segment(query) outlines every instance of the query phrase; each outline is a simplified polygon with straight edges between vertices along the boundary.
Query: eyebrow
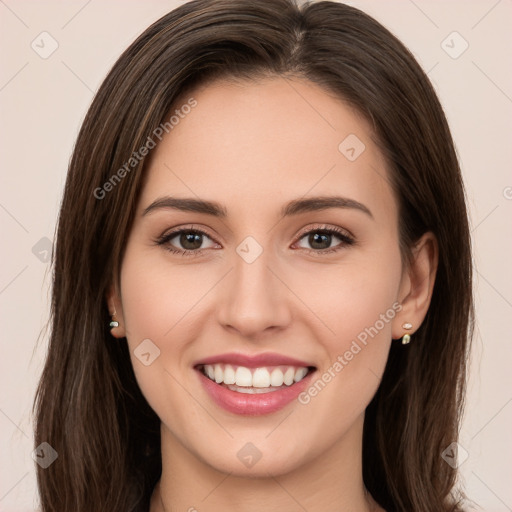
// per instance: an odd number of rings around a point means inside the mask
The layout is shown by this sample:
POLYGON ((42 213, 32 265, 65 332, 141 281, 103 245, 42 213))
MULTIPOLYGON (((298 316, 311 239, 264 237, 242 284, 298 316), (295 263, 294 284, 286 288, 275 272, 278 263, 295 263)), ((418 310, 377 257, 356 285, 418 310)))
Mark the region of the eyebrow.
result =
MULTIPOLYGON (((307 212, 320 211, 332 208, 354 209, 362 212, 374 220, 374 218, 368 207, 361 203, 352 199, 339 196, 319 196, 317 197, 302 198, 293 200, 284 205, 280 212, 283 217, 292 216, 307 212)), ((180 198, 165 196, 155 200, 147 207, 143 210, 142 217, 156 210, 163 209, 170 209, 207 214, 220 218, 227 218, 227 211, 225 207, 216 202, 192 198, 180 198)))

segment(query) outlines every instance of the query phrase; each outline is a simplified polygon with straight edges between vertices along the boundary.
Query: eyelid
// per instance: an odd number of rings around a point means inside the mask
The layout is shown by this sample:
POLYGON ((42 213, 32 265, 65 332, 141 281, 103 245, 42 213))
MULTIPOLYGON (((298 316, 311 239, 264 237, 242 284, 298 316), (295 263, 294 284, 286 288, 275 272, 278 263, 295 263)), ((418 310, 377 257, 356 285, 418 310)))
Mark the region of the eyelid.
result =
POLYGON ((333 231, 345 236, 353 240, 355 239, 354 235, 347 229, 336 226, 323 223, 309 225, 306 227, 301 229, 298 234, 297 239, 301 238, 305 235, 310 233, 312 231, 333 231))
POLYGON ((167 238, 178 235, 182 232, 197 232, 201 234, 205 235, 213 241, 219 243, 215 238, 207 229, 194 224, 189 225, 177 226, 166 231, 160 236, 157 238, 160 239, 167 238))

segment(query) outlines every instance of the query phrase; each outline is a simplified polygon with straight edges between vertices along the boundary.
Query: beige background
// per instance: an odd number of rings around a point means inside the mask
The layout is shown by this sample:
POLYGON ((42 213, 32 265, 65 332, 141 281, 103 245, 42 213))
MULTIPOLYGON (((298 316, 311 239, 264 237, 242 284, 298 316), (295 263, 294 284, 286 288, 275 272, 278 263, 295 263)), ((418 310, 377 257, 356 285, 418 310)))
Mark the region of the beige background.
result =
MULTIPOLYGON (((0 421, 0 511, 34 511, 38 504, 32 449, 31 404, 41 368, 46 342, 44 334, 36 348, 36 340, 47 319, 50 276, 45 251, 53 234, 68 161, 77 132, 95 90, 124 48, 149 24, 182 2, 170 1, 38 1, 0 0, 1 64, 0 68, 1 154, 0 220, 2 233, 2 263, 0 267, 0 302, 2 326, 0 421), (57 50, 45 60, 31 48, 31 43, 51 49, 51 36, 37 36, 46 30, 58 44, 57 50)), ((390 29, 413 51, 433 82, 445 108, 458 149, 467 188, 475 252, 477 329, 466 415, 460 442, 468 455, 459 468, 468 494, 476 504, 471 510, 512 511, 512 444, 509 433, 512 417, 511 355, 512 283, 512 177, 511 173, 512 69, 510 65, 512 0, 435 1, 417 0, 362 0, 349 3, 368 12, 390 29), (470 45, 458 58, 454 58, 466 45, 470 45)))

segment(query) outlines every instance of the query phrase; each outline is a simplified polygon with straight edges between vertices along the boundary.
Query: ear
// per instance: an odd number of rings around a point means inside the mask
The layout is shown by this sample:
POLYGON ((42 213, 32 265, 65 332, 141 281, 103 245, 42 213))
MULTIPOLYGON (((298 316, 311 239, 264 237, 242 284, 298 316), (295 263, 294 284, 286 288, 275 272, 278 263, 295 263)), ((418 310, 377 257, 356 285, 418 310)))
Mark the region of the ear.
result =
POLYGON ((398 299, 402 307, 399 314, 395 316, 392 327, 392 339, 399 339, 405 334, 413 334, 421 325, 427 313, 430 304, 434 286, 438 264, 438 244, 435 235, 431 232, 426 232, 414 246, 412 250, 412 260, 409 266, 404 269, 399 289, 398 299), (406 330, 401 326, 405 323, 412 323, 412 329, 406 330))
POLYGON ((126 336, 125 324, 124 320, 121 297, 116 285, 111 284, 107 292, 106 296, 106 300, 108 305, 109 313, 113 321, 117 321, 120 325, 117 327, 111 327, 111 334, 116 338, 122 338, 126 336))

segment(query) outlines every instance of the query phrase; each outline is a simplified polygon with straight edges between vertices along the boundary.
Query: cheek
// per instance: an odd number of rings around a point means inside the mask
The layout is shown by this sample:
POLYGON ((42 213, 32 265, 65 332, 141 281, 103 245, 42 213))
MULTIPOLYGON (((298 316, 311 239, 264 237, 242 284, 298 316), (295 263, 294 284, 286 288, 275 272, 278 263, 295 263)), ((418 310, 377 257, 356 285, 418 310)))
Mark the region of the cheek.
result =
POLYGON ((331 324, 333 331, 337 334, 333 337, 343 341, 339 343, 331 343, 332 349, 343 350, 348 350, 353 341, 357 340, 363 344, 372 339, 385 341, 391 338, 391 323, 396 314, 397 310, 400 306, 396 302, 396 290, 399 282, 389 278, 389 275, 384 274, 372 276, 371 272, 367 272, 364 278, 355 279, 351 288, 349 279, 344 280, 345 292, 341 292, 336 299, 336 307, 329 311, 328 320, 331 324))
POLYGON ((318 266, 315 272, 304 273, 302 277, 295 281, 297 294, 302 298, 310 310, 315 313, 323 327, 317 333, 327 347, 331 356, 349 347, 352 340, 358 339, 364 342, 365 335, 372 339, 391 339, 391 322, 401 306, 396 302, 401 276, 401 265, 399 252, 390 248, 388 254, 382 253, 378 256, 361 258, 358 254, 336 266, 318 266))
POLYGON ((175 271, 171 276, 168 269, 159 265, 139 247, 135 249, 129 242, 124 258, 121 271, 121 285, 123 317, 133 370, 140 388, 151 407, 161 415, 163 403, 162 398, 172 385, 172 379, 167 372, 174 372, 168 361, 180 357, 180 337, 176 334, 182 326, 182 318, 186 317, 197 293, 191 287, 180 281, 180 271, 175 271), (168 350, 171 343, 173 350, 168 350))
POLYGON ((311 385, 303 394, 300 401, 311 408, 310 414, 320 417, 328 415, 341 419, 331 434, 346 429, 357 416, 362 414, 377 390, 384 370, 392 341, 392 324, 401 307, 397 300, 401 271, 401 263, 398 249, 389 248, 388 253, 381 252, 380 257, 364 258, 335 270, 326 271, 322 290, 309 284, 308 288, 315 291, 309 294, 311 307, 323 321, 324 327, 318 334, 326 354, 325 361, 311 385))
POLYGON ((121 278, 121 284, 123 303, 123 315, 127 331, 127 336, 131 344, 139 342, 145 338, 149 338, 160 344, 166 341, 172 340, 174 344, 179 342, 179 338, 173 334, 183 328, 181 326, 194 316, 194 308, 208 289, 212 287, 215 281, 215 276, 204 274, 197 270, 193 275, 179 266, 170 264, 165 260, 165 254, 148 254, 138 249, 131 252, 127 249, 122 269, 121 278))
POLYGON ((194 268, 170 263, 164 250, 158 252, 153 249, 147 251, 143 248, 143 244, 135 239, 127 248, 121 270, 121 284, 123 316, 133 369, 141 391, 152 408, 167 424, 176 426, 177 416, 174 411, 187 409, 190 405, 181 385, 189 386, 191 352, 204 327, 205 304, 210 304, 207 314, 211 314, 211 300, 208 302, 208 293, 214 289, 220 277, 209 267, 200 265, 194 268), (149 353, 155 350, 158 355, 151 364, 146 366, 137 356, 146 340, 150 340, 158 349, 153 348, 149 344, 149 353))

